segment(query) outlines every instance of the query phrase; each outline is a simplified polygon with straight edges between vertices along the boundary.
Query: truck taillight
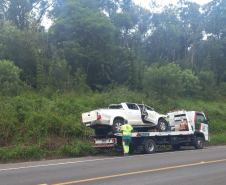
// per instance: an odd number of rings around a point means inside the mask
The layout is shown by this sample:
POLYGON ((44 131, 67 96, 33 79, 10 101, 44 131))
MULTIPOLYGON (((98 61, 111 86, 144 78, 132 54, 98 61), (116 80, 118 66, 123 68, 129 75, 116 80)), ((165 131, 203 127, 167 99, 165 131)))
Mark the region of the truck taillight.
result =
POLYGON ((100 120, 101 118, 101 116, 98 112, 97 119, 100 120))
POLYGON ((95 144, 95 140, 92 140, 92 143, 95 144))
POLYGON ((81 115, 81 120, 83 123, 83 119, 81 115))

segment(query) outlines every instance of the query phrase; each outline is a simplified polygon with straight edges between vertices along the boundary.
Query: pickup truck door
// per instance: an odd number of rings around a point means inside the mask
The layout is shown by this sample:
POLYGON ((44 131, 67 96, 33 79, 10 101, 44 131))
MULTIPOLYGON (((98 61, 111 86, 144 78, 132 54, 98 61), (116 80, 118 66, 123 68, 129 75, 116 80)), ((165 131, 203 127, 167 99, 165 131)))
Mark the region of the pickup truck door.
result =
POLYGON ((154 123, 156 122, 156 118, 157 114, 154 110, 146 110, 147 114, 148 114, 144 119, 147 121, 154 123))
POLYGON ((144 117, 144 121, 145 120, 149 122, 157 124, 156 123, 156 117, 158 117, 158 113, 154 111, 154 109, 150 107, 143 104, 143 109, 142 113, 144 117))
POLYGON ((138 105, 132 103, 128 103, 126 104, 128 108, 127 117, 127 118, 129 122, 129 124, 134 125, 140 125, 142 122, 141 115, 141 111, 139 107, 138 106, 138 105))

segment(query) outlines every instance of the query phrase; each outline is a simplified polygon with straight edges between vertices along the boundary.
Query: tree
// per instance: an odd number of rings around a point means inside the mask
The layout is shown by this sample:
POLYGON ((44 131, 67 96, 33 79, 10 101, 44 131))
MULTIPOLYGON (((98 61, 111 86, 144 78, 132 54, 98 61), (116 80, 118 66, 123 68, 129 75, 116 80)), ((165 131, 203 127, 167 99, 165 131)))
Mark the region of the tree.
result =
POLYGON ((2 60, 0 60, 0 93, 3 95, 17 95, 19 88, 22 84, 22 83, 19 77, 21 70, 17 67, 16 67, 12 61, 2 60))
POLYGON ((146 62, 147 60, 148 65, 152 65, 150 64, 161 60, 165 60, 169 62, 177 62, 183 59, 182 54, 183 50, 182 49, 182 45, 180 41, 183 34, 181 29, 179 17, 177 9, 177 7, 171 6, 167 7, 165 7, 161 13, 153 13, 152 20, 153 27, 152 30, 152 34, 149 35, 145 42, 146 62))
POLYGON ((200 5, 196 3, 187 1, 180 1, 181 4, 179 10, 180 10, 181 26, 181 27, 183 31, 184 51, 184 62, 190 59, 191 67, 192 70, 195 63, 195 61, 196 49, 197 45, 201 43, 200 41, 202 40, 203 36, 202 31, 203 33, 203 27, 204 17, 202 13, 201 15, 200 9, 200 5))
POLYGON ((183 95, 192 97, 197 95, 200 91, 202 87, 201 86, 200 81, 198 77, 194 75, 194 71, 193 73, 190 69, 187 69, 185 70, 181 73, 182 79, 183 95))
POLYGON ((201 88, 200 94, 203 98, 209 100, 213 100, 218 94, 216 87, 216 85, 215 74, 213 72, 209 71, 201 71, 198 75, 202 89, 201 88))
POLYGON ((110 20, 104 14, 100 12, 96 12, 88 8, 81 3, 70 0, 65 3, 63 7, 64 11, 60 13, 59 17, 49 31, 50 35, 50 41, 54 48, 53 53, 57 53, 57 54, 61 59, 65 59, 72 68, 72 74, 74 74, 78 68, 82 69, 87 75, 88 84, 94 88, 98 83, 105 84, 110 83, 111 78, 112 52, 114 43, 113 42, 114 27, 110 20))
POLYGON ((8 4, 7 0, 1 0, 0 3, 0 20, 5 20, 6 18, 6 12, 8 4))
POLYGON ((14 61, 15 65, 22 69, 21 76, 21 80, 26 81, 30 85, 36 88, 36 60, 37 56, 41 57, 40 52, 44 55, 42 58, 44 57, 48 58, 48 47, 46 33, 39 31, 40 27, 34 20, 30 26, 30 29, 19 30, 16 26, 13 26, 9 21, 4 21, 0 26, 0 48, 1 50, 0 55, 0 59, 11 60, 9 61, 14 61))
POLYGON ((143 83, 143 91, 147 93, 150 96, 154 96, 160 98, 169 97, 173 98, 179 96, 182 91, 182 78, 181 74, 182 72, 180 66, 174 63, 169 63, 168 65, 159 67, 155 64, 154 64, 147 69, 144 74, 143 83))
POLYGON ((30 23, 29 21, 29 17, 36 21, 37 23, 41 23, 42 19, 45 14, 47 10, 52 4, 52 0, 5 0, 1 0, 4 1, 0 3, 0 16, 9 21, 13 23, 21 30, 25 29, 23 28, 28 28, 30 23))

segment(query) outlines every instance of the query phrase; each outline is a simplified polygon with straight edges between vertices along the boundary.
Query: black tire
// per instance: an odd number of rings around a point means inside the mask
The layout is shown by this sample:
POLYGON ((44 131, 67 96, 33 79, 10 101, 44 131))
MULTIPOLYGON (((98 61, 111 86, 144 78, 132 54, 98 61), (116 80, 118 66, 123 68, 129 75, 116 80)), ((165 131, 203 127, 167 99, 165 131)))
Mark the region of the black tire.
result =
POLYGON ((195 145, 194 145, 196 149, 202 149, 203 147, 203 138, 201 137, 197 137, 195 143, 195 145))
POLYGON ((119 119, 118 119, 114 120, 114 121, 111 129, 113 133, 120 133, 121 131, 121 126, 123 125, 123 121, 119 119))
POLYGON ((95 135, 107 135, 107 129, 95 129, 95 135))
POLYGON ((158 127, 157 125, 158 129, 159 132, 163 132, 167 131, 168 125, 167 121, 164 119, 159 119, 158 123, 158 127))
POLYGON ((146 141, 144 145, 144 151, 141 153, 151 154, 155 152, 156 148, 156 144, 154 140, 150 139, 146 140, 146 141))
POLYGON ((179 150, 181 147, 181 145, 177 144, 176 145, 172 145, 172 148, 175 150, 179 150))

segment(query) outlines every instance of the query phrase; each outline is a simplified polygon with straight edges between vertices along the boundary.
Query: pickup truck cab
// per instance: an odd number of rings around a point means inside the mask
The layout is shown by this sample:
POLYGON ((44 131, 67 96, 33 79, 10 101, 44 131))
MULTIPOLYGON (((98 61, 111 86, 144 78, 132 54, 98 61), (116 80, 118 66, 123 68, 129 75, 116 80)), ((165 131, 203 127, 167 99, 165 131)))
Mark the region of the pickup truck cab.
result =
POLYGON ((160 113, 155 112, 153 108, 144 104, 129 103, 123 102, 124 103, 117 104, 113 104, 109 105, 107 109, 99 109, 88 112, 82 114, 82 124, 87 127, 91 127, 91 128, 95 129, 95 134, 98 135, 107 134, 110 130, 114 133, 122 132, 121 131, 121 127, 123 124, 123 120, 126 119, 128 120, 129 124, 131 124, 135 130, 140 131, 149 131, 147 130, 156 128, 160 131, 166 131, 168 123, 165 119, 167 115, 158 114, 160 113))

